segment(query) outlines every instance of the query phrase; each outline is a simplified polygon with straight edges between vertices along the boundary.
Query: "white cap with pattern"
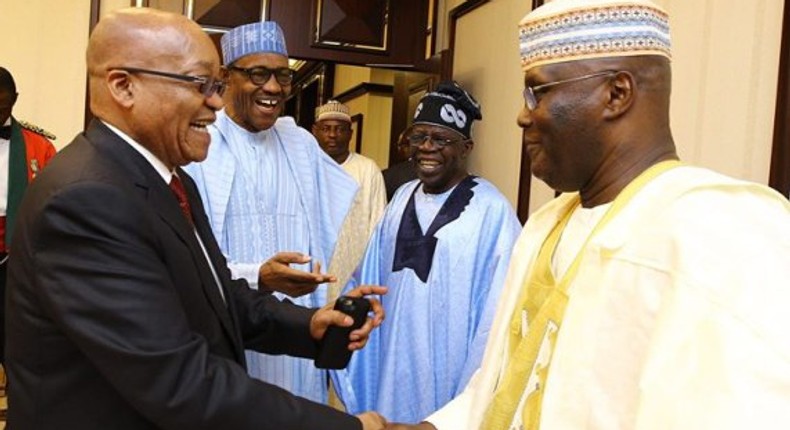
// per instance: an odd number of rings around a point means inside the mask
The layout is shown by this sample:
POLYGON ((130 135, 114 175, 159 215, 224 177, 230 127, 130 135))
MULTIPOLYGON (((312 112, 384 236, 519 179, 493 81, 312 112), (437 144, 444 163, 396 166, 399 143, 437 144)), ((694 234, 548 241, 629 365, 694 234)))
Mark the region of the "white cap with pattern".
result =
POLYGON ((522 69, 526 71, 537 66, 562 62, 605 57, 655 55, 671 58, 671 40, 667 13, 659 6, 648 0, 553 0, 526 15, 519 24, 520 49, 522 69))

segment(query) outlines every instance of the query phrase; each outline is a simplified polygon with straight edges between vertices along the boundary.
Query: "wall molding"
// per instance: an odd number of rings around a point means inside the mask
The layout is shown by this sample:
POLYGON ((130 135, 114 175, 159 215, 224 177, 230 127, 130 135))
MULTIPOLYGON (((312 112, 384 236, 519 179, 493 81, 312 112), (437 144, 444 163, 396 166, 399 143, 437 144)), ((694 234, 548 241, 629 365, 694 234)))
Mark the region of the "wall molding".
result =
POLYGON ((774 120, 774 130, 770 169, 769 185, 787 197, 790 192, 790 0, 784 0, 784 6, 777 91, 777 99, 774 120))
POLYGON ((371 94, 391 96, 393 95, 393 86, 391 85, 374 83, 361 83, 343 92, 338 94, 332 98, 342 103, 344 103, 357 98, 366 94, 371 94))

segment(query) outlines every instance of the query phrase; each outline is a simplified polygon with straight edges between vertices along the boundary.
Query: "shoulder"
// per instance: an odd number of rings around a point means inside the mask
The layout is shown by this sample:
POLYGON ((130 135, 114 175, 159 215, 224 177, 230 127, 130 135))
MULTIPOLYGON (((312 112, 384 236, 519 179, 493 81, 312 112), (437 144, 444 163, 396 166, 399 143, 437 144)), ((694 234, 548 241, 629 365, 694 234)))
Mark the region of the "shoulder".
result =
POLYGON ((285 137, 296 137, 300 141, 306 141, 317 142, 312 134, 307 130, 299 126, 292 117, 285 116, 277 119, 273 127, 272 127, 276 132, 285 137))
POLYGON ((376 162, 372 159, 360 154, 356 153, 352 153, 348 161, 343 165, 347 164, 351 166, 355 166, 366 171, 368 173, 382 173, 376 162))
POLYGON ((494 184, 481 177, 474 177, 475 186, 472 188, 475 198, 485 202, 487 204, 493 204, 506 205, 507 207, 511 206, 509 201, 499 190, 494 184))
POLYGON ((419 179, 415 179, 405 183, 399 187, 393 196, 392 203, 403 199, 408 199, 414 191, 417 186, 421 183, 419 179))
POLYGON ((688 213, 689 209, 698 208, 702 213, 719 212, 709 214, 715 218, 726 217, 742 210, 757 216, 757 209, 771 207, 778 213, 784 213, 785 218, 790 212, 790 202, 776 191, 764 185, 727 176, 704 168, 684 166, 669 171, 655 179, 645 190, 645 196, 657 202, 669 212, 688 213))
POLYGON ((31 123, 24 121, 17 121, 21 127, 25 130, 32 132, 45 138, 49 140, 55 140, 56 136, 40 127, 31 123))

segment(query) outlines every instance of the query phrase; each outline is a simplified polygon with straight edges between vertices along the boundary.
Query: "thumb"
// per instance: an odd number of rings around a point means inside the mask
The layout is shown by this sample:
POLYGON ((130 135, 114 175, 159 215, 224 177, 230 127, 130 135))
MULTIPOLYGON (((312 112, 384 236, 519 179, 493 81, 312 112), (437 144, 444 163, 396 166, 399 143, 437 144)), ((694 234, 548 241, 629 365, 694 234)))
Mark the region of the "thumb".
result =
POLYGON ((272 258, 280 263, 287 264, 295 263, 296 264, 303 264, 308 262, 312 259, 310 256, 297 252, 279 252, 272 258))

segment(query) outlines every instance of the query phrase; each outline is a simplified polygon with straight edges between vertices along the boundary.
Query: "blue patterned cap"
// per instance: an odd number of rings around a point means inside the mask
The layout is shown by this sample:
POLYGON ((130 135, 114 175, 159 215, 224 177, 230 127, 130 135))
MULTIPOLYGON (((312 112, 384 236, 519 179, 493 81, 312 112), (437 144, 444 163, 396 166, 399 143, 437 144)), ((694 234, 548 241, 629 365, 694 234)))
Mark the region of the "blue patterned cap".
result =
POLYGON ((242 25, 231 30, 222 36, 221 41, 221 46, 224 64, 229 65, 242 57, 250 54, 263 53, 274 53, 288 57, 283 31, 276 22, 270 21, 259 22, 242 25))
POLYGON ((553 0, 529 13, 519 24, 521 64, 524 71, 537 66, 568 61, 607 57, 650 55, 656 55, 671 58, 671 42, 667 12, 649 0, 553 0))

